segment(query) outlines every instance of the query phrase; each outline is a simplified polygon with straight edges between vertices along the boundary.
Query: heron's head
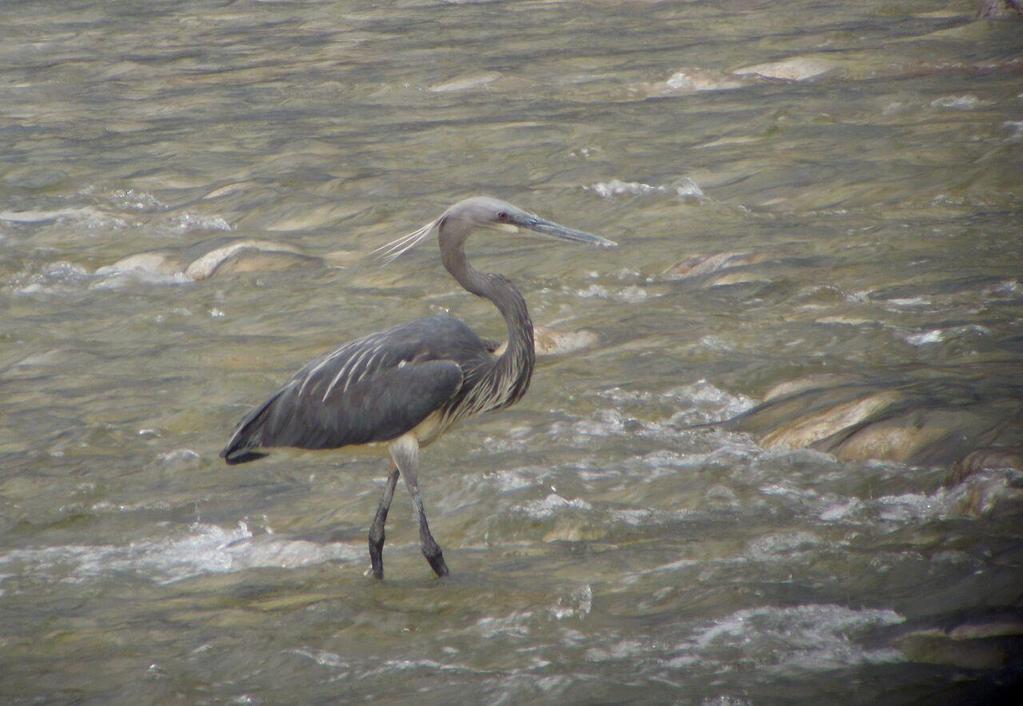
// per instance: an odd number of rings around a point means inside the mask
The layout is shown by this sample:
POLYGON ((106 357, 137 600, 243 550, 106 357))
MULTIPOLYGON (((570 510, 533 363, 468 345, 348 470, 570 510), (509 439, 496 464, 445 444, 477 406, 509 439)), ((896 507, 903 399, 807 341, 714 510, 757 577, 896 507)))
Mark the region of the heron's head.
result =
POLYGON ((549 237, 603 247, 617 247, 616 243, 600 236, 563 226, 523 210, 509 203, 491 197, 479 196, 463 200, 448 208, 441 216, 418 229, 377 249, 376 254, 385 262, 390 262, 420 243, 436 228, 439 234, 442 249, 453 247, 460 249, 466 238, 477 228, 486 228, 515 233, 526 229, 549 237))
POLYGON ((474 228, 488 228, 516 234, 526 229, 549 237, 603 247, 616 247, 616 243, 597 235, 566 227, 523 210, 511 204, 492 197, 480 196, 466 199, 451 206, 439 219, 439 224, 442 228, 449 223, 455 229, 461 231, 466 235, 474 228))

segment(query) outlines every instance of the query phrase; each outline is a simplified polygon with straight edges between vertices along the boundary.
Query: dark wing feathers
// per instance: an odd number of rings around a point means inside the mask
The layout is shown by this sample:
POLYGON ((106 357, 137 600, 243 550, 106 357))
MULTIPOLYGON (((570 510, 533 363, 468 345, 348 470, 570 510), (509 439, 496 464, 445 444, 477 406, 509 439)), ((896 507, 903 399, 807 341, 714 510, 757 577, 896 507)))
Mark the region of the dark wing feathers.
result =
POLYGON ((429 361, 422 363, 377 371, 347 389, 344 395, 330 395, 325 401, 318 396, 298 393, 299 386, 294 385, 285 390, 269 405, 263 421, 249 443, 258 446, 288 446, 310 449, 322 449, 391 440, 412 429, 453 395, 461 384, 462 375, 458 365, 449 361, 429 361))
POLYGON ((247 414, 220 455, 229 463, 240 463, 263 456, 252 449, 276 446, 322 449, 392 440, 409 431, 456 396, 464 382, 463 367, 478 363, 479 357, 488 355, 482 341, 460 321, 447 316, 437 316, 410 323, 353 341, 308 364, 264 403, 247 414))

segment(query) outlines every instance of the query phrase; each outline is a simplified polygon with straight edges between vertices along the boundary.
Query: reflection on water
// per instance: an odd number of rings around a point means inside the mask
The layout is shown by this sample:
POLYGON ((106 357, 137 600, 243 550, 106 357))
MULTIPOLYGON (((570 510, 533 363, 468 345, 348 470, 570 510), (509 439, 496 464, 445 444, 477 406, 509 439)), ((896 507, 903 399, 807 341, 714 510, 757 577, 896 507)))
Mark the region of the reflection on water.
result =
POLYGON ((0 10, 0 322, 0 611, 0 701, 57 703, 618 702, 745 704, 822 701, 903 703, 983 701, 1003 696, 1020 675, 1022 358, 1020 20, 974 21, 972 3, 891 3, 310 2, 21 3, 0 10), (504 327, 491 307, 457 289, 428 245, 383 269, 365 257, 376 247, 433 218, 453 200, 484 192, 622 243, 614 253, 480 234, 469 247, 481 267, 506 273, 522 288, 545 338, 533 389, 516 408, 463 425, 423 453, 422 490, 453 575, 438 583, 420 557, 414 520, 403 497, 392 512, 386 583, 368 580, 365 535, 386 471, 379 460, 283 451, 248 466, 224 467, 215 456, 239 416, 309 359, 344 340, 418 316, 449 310, 496 339, 504 327))

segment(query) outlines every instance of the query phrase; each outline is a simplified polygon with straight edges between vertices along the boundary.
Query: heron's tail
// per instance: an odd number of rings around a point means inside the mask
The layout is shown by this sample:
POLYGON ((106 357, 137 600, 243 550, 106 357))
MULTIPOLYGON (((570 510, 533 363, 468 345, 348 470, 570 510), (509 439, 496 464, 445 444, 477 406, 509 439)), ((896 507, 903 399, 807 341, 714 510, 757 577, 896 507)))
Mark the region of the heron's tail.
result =
POLYGON ((248 462, 260 459, 268 455, 267 453, 247 450, 242 450, 239 452, 230 452, 226 449, 220 454, 228 465, 234 465, 248 462))
POLYGON ((230 439, 219 455, 230 465, 240 464, 260 459, 269 454, 253 450, 262 446, 262 436, 263 426, 273 404, 281 394, 282 390, 248 413, 241 421, 230 439))

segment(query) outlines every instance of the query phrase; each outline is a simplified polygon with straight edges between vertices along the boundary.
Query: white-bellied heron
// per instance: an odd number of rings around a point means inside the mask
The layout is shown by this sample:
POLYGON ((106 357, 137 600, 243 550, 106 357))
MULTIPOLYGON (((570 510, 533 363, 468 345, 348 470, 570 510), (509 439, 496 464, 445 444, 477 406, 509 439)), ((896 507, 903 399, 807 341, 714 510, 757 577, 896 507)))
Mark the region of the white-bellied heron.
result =
POLYGON ((468 236, 479 226, 511 231, 526 229, 565 240, 612 248, 615 243, 596 235, 565 227, 493 198, 475 197, 458 202, 433 221, 377 251, 391 261, 423 240, 436 228, 444 267, 464 289, 495 304, 507 324, 508 340, 502 351, 486 343, 463 322, 445 314, 424 318, 349 342, 300 369, 282 388, 244 417, 220 455, 230 464, 244 463, 266 455, 257 450, 272 447, 331 449, 375 444, 388 452, 393 465, 368 535, 372 572, 377 579, 383 578, 384 527, 399 475, 403 475, 417 512, 422 552, 438 577, 449 574, 442 552, 431 533, 418 486, 419 451, 462 418, 509 406, 519 400, 528 389, 535 364, 533 328, 522 293, 504 276, 474 269, 463 249, 468 236))

